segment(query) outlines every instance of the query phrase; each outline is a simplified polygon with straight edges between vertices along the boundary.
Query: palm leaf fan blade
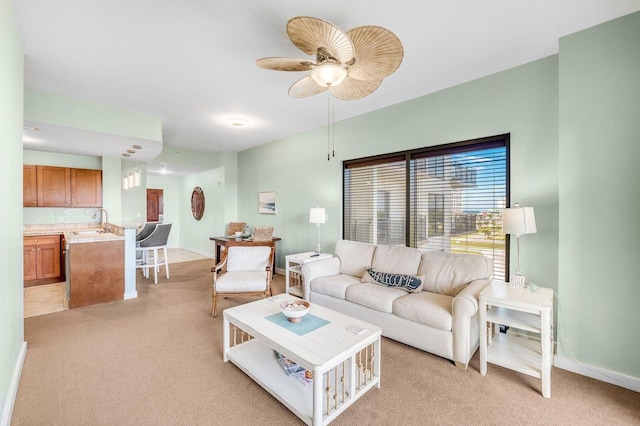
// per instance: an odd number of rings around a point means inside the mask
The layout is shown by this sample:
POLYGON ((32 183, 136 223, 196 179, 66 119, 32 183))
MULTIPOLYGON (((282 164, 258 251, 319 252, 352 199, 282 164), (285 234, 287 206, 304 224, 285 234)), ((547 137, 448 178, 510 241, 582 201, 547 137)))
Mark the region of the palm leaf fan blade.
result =
POLYGON ((384 28, 376 26, 362 26, 350 30, 347 34, 354 44, 355 50, 355 63, 349 67, 349 75, 353 78, 360 80, 378 79, 383 78, 393 73, 398 68, 402 61, 404 54, 403 46, 398 37, 390 31, 384 28))
POLYGON ((292 42, 302 51, 310 55, 317 55, 319 48, 323 48, 328 54, 343 63, 346 63, 354 57, 354 48, 352 43, 346 33, 336 26, 326 21, 316 18, 303 16, 290 19, 287 25, 287 33, 292 42))
POLYGON ((299 80, 292 85, 289 89, 288 93, 291 97, 298 98, 302 98, 314 96, 327 90, 327 87, 321 86, 316 83, 309 75, 299 80))
POLYGON ((262 68, 273 70, 282 71, 308 71, 312 69, 311 63, 310 61, 296 58, 278 57, 268 57, 256 60, 256 65, 262 68))

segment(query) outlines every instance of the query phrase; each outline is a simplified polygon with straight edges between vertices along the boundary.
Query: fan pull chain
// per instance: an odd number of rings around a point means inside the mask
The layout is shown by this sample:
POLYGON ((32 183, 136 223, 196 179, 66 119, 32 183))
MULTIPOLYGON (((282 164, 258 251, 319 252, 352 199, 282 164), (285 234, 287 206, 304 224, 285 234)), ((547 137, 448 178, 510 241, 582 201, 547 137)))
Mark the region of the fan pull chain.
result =
POLYGON ((327 115, 328 119, 327 130, 328 131, 327 138, 327 160, 330 161, 330 157, 331 135, 331 126, 330 128, 331 122, 331 97, 328 93, 328 106, 327 115))
POLYGON ((330 161, 331 156, 335 157, 335 113, 334 100, 332 95, 328 94, 328 119, 327 132, 328 130, 327 139, 327 160, 330 161))
POLYGON ((332 118, 331 116, 332 124, 332 157, 335 157, 335 114, 334 97, 330 95, 331 108, 331 112, 332 118))

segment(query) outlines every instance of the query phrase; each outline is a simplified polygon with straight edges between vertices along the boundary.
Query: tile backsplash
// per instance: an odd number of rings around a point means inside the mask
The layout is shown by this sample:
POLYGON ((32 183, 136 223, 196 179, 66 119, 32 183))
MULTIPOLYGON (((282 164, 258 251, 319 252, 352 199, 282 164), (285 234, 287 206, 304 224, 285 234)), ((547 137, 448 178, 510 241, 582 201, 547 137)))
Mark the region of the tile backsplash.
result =
POLYGON ((55 224, 78 223, 92 223, 90 222, 100 223, 101 220, 100 213, 95 220, 93 216, 97 209, 93 208, 49 208, 29 207, 23 209, 23 221, 24 225, 43 224, 55 224))

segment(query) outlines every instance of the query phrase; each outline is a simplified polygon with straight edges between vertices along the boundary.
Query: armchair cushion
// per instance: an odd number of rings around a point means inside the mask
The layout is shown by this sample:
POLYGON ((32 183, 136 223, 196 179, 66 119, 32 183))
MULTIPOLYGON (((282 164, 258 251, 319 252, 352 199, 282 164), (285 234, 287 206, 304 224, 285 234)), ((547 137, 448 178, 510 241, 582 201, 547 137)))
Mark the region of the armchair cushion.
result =
POLYGON ((228 248, 227 263, 227 272, 250 271, 264 271, 269 262, 271 250, 271 248, 267 246, 232 246, 228 248))
POLYGON ((267 287, 267 271, 237 271, 235 272, 228 272, 218 278, 215 285, 218 292, 250 292, 265 291, 267 287))

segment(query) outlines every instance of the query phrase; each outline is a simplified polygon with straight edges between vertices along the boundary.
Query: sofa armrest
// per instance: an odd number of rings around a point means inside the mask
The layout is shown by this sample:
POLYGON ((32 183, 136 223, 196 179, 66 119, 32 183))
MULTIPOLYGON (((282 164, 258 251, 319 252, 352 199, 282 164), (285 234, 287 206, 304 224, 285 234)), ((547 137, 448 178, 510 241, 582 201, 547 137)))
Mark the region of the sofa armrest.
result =
POLYGON ((309 300, 310 285, 311 281, 319 277, 339 275, 340 260, 337 256, 332 258, 324 259, 308 263, 302 265, 301 271, 303 276, 304 284, 304 299, 309 300))
POLYGON ((481 280, 475 280, 468 284, 458 295, 453 298, 452 305, 452 311, 453 353, 454 361, 458 363, 467 364, 477 348, 479 343, 478 323, 477 317, 479 302, 478 298, 480 293, 485 287, 491 283, 491 279, 483 279, 481 280))

